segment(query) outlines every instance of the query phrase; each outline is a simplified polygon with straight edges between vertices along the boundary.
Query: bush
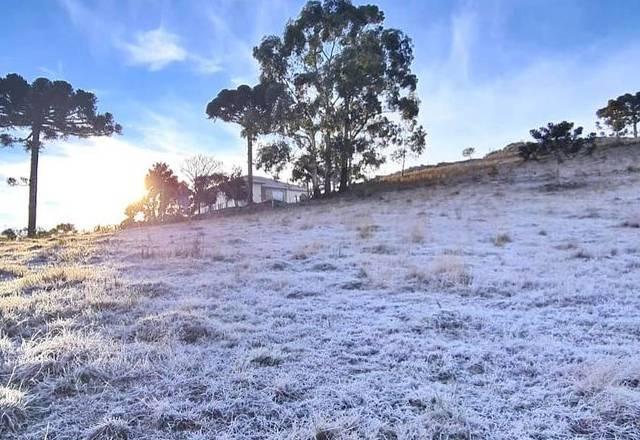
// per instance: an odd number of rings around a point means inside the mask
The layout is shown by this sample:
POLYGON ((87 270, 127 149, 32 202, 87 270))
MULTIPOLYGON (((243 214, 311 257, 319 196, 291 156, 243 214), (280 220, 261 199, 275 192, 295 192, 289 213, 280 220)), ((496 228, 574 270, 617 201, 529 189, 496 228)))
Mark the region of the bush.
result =
POLYGON ((523 159, 528 160, 532 159, 537 160, 541 158, 553 155, 560 162, 565 158, 571 158, 576 156, 580 152, 587 148, 586 152, 590 153, 594 147, 595 133, 591 133, 587 138, 582 137, 583 127, 578 127, 574 129, 574 123, 565 121, 558 123, 548 123, 547 126, 530 130, 530 134, 534 138, 535 142, 527 142, 519 147, 519 154, 523 159))
POLYGON ((14 230, 9 228, 10 229, 6 229, 0 234, 8 240, 16 240, 18 236, 18 235, 14 230))
POLYGON ((78 232, 77 231, 75 227, 72 223, 60 223, 51 230, 51 233, 65 233, 65 234, 78 232))

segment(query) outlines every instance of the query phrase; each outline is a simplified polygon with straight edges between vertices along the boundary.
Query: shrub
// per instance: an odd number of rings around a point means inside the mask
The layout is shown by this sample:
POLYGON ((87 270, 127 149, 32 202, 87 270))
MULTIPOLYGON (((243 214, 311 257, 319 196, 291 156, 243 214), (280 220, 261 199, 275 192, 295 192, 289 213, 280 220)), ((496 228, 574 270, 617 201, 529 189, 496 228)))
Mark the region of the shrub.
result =
POLYGON ((586 138, 582 138, 583 127, 578 127, 574 129, 574 123, 565 121, 558 123, 548 123, 547 126, 530 130, 530 134, 534 138, 535 142, 527 142, 520 146, 519 151, 520 156, 526 160, 534 159, 534 160, 553 155, 559 163, 565 158, 570 158, 574 157, 586 147, 591 147, 587 152, 592 151, 596 134, 592 133, 586 138))
POLYGON ((7 229, 6 229, 0 234, 8 240, 16 240, 18 236, 16 232, 13 229, 9 228, 7 229))
POLYGON ((24 421, 26 417, 26 400, 25 395, 22 391, 10 388, 4 386, 0 386, 0 436, 5 432, 12 432, 17 430, 24 421))
POLYGON ((50 232, 55 234, 56 233, 68 234, 71 233, 76 233, 77 231, 75 227, 72 223, 61 223, 52 228, 50 232))

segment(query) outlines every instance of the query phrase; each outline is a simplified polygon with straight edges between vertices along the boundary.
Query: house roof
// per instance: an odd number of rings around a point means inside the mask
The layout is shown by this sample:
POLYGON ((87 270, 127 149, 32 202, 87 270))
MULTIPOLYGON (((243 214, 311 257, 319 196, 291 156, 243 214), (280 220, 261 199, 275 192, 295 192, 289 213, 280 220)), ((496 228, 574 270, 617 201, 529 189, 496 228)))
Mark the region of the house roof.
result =
MULTIPOLYGON (((283 182, 268 178, 260 176, 253 176, 253 180, 254 184, 259 184, 269 188, 278 189, 284 189, 296 191, 306 192, 305 188, 301 186, 289 183, 283 182)), ((247 176, 243 176, 244 179, 247 180, 247 176)))

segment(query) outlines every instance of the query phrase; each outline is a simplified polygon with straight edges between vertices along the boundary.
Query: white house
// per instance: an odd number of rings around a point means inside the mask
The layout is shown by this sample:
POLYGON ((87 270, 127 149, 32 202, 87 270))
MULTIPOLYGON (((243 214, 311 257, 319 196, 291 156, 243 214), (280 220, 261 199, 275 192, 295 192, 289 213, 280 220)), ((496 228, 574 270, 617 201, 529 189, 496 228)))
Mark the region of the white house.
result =
POLYGON ((296 203, 300 201, 300 196, 307 196, 307 191, 304 187, 267 178, 258 176, 253 176, 253 199, 254 203, 260 203, 273 200, 288 203, 296 203))
MULTIPOLYGON (((253 199, 254 203, 262 203, 270 201, 276 201, 288 203, 297 203, 308 195, 307 189, 301 186, 283 182, 272 179, 259 176, 253 176, 253 199)), ((220 209, 236 205, 233 200, 227 200, 224 194, 220 194, 217 200, 216 209, 220 209)), ((246 201, 238 201, 237 205, 243 206, 246 205, 246 201)), ((247 175, 243 178, 247 181, 247 175)))

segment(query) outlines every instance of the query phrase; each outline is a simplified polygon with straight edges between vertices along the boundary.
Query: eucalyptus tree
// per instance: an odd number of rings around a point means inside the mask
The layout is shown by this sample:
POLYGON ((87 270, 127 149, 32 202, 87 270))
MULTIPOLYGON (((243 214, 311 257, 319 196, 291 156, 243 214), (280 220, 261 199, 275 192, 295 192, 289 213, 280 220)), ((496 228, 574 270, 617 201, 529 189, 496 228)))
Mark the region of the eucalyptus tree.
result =
POLYGON ((36 235, 36 221, 39 155, 43 147, 43 142, 59 139, 66 139, 71 136, 83 138, 95 136, 107 136, 121 132, 121 126, 114 122, 113 116, 109 113, 99 114, 96 107, 97 99, 94 94, 80 89, 75 89, 66 81, 54 81, 44 78, 39 78, 30 83, 18 74, 9 74, 0 78, 0 141, 5 146, 21 143, 30 154, 30 177, 24 181, 29 184, 28 236, 36 235))
POLYGON ((266 170, 268 172, 272 175, 274 179, 279 179, 279 175, 284 169, 287 164, 291 161, 292 149, 289 143, 284 140, 278 140, 261 146, 258 152, 256 163, 257 168, 266 170))
POLYGON ((278 104, 283 96, 281 85, 267 82, 262 82, 253 87, 242 85, 235 89, 224 89, 206 106, 206 113, 211 120, 221 119, 226 122, 234 122, 242 127, 241 135, 247 139, 247 166, 248 170, 247 197, 248 204, 253 203, 253 143, 259 135, 270 132, 274 116, 278 111, 278 104))
POLYGON ((416 94, 417 78, 412 72, 413 51, 411 39, 400 31, 383 27, 384 13, 375 5, 355 6, 348 0, 309 1, 303 8, 298 17, 287 24, 282 37, 268 35, 254 51, 254 57, 259 61, 262 79, 285 84, 294 110, 287 113, 290 128, 294 127, 305 134, 307 148, 302 151, 310 160, 313 175, 320 154, 324 163, 325 194, 331 190, 331 180, 338 172, 341 190, 345 190, 353 178, 362 175, 368 167, 375 168, 384 162, 383 149, 391 145, 407 149, 418 154, 424 150, 426 133, 417 122, 419 103, 416 94), (322 144, 318 149, 315 133, 321 133, 322 144))

